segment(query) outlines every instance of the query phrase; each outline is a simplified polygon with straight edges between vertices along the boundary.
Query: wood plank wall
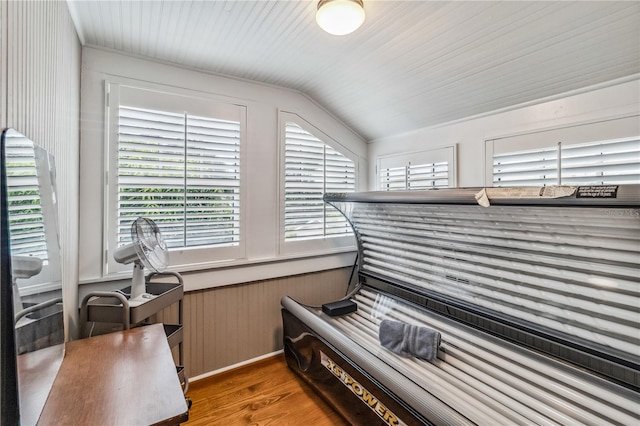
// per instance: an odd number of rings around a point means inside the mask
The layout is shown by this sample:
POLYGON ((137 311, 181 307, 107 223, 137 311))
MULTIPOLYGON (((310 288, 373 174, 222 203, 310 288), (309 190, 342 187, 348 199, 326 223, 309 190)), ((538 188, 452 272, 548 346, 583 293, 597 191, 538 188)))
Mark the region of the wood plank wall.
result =
MULTIPOLYGON (((78 273, 79 167, 79 155, 81 46, 66 3, 61 1, 0 1, 0 97, 0 128, 13 127, 55 156, 57 176, 58 218, 62 255, 63 293, 67 318, 66 325, 71 324, 71 334, 75 334, 76 310, 70 307, 78 305, 77 294, 78 273)), ((96 226, 103 226, 98 222, 96 226)))
MULTIPOLYGON (((187 377, 193 377, 223 368, 282 349, 282 323, 280 311, 280 300, 285 294, 304 304, 317 305, 344 297, 351 268, 340 268, 332 270, 215 288, 185 293, 183 308, 185 333, 184 344, 184 361, 187 377)), ((168 323, 177 323, 179 305, 175 304, 155 316, 156 321, 168 323)), ((186 275, 185 282, 189 281, 186 275)))

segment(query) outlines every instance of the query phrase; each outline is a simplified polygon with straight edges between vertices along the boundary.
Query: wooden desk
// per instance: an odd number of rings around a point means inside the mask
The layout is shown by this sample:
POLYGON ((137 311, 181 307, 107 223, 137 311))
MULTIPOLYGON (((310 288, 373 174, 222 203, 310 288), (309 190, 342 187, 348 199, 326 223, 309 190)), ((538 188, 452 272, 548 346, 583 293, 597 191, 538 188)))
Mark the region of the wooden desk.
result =
POLYGON ((188 419, 188 410, 162 324, 154 324, 143 327, 70 342, 65 345, 65 356, 39 421, 38 425, 58 425, 67 424, 90 425, 125 425, 178 424, 188 419))

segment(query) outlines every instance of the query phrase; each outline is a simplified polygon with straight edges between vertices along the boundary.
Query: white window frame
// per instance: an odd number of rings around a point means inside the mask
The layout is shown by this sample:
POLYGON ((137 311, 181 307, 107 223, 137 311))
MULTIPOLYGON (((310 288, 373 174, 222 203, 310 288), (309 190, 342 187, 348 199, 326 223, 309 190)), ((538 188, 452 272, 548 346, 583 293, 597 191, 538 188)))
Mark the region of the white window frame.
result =
MULTIPOLYGON (((530 152, 535 153, 545 150, 553 155, 562 168, 561 159, 558 154, 559 149, 572 149, 577 146, 597 145, 601 142, 623 140, 640 136, 640 115, 626 115, 605 119, 540 129, 509 135, 489 138, 485 139, 485 186, 493 186, 494 172, 493 168, 494 156, 504 154, 530 152)), ((550 185, 563 184, 561 174, 559 178, 554 178, 550 185)), ((557 174, 555 167, 550 170, 557 174)))
POLYGON ((446 162, 448 166, 448 187, 453 188, 457 186, 457 143, 453 145, 430 149, 398 154, 383 155, 376 158, 376 189, 381 190, 386 190, 381 183, 381 174, 384 170, 391 169, 417 167, 427 164, 436 164, 446 162))
POLYGON ((105 160, 105 203, 103 241, 103 276, 112 276, 131 271, 131 265, 121 265, 113 260, 113 252, 117 248, 118 164, 118 114, 120 104, 167 112, 186 113, 197 116, 217 118, 238 117, 240 121, 240 240, 238 244, 218 247, 187 247, 173 248, 169 250, 170 269, 183 270, 193 267, 197 267, 246 258, 246 212, 247 208, 246 157, 246 106, 197 94, 184 90, 153 85, 136 84, 132 85, 108 80, 105 85, 107 138, 105 160))
POLYGON ((321 255, 355 250, 356 246, 353 234, 341 236, 327 236, 323 238, 316 238, 290 241, 285 240, 285 168, 286 122, 293 122, 341 154, 353 161, 355 168, 355 191, 359 191, 359 157, 347 148, 297 114, 285 111, 279 111, 279 129, 278 133, 279 145, 279 178, 280 182, 278 198, 279 202, 278 235, 280 256, 293 256, 297 257, 321 255))

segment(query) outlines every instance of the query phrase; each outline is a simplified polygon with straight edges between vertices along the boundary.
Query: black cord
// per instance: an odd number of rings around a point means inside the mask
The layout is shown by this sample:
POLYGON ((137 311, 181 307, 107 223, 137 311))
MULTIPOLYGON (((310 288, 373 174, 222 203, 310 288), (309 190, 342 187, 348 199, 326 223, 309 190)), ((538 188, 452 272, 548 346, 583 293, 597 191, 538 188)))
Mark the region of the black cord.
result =
MULTIPOLYGON (((358 259, 358 255, 357 253, 354 262, 348 282, 347 290, 345 296, 338 301, 349 299, 352 296, 360 290, 361 284, 360 282, 357 282, 355 288, 351 291, 348 290, 351 286, 351 283, 353 279, 354 272, 357 265, 358 259)), ((321 306, 309 305, 297 302, 301 305, 305 307, 315 309, 319 309, 323 307, 321 306)))
POLYGON ((125 293, 124 291, 120 290, 114 290, 114 292, 118 293, 126 297, 127 299, 130 298, 131 294, 129 293, 125 293))
MULTIPOLYGON (((336 300, 339 301, 345 300, 349 299, 359 291, 361 287, 361 283, 358 283, 353 290, 345 295, 343 298, 336 300)), ((321 309, 323 305, 310 305, 298 302, 296 302, 303 306, 307 308, 317 309, 321 309)))
POLYGON ((345 295, 349 294, 349 289, 350 289, 353 278, 354 273, 358 262, 358 253, 356 253, 356 256, 352 268, 345 295))

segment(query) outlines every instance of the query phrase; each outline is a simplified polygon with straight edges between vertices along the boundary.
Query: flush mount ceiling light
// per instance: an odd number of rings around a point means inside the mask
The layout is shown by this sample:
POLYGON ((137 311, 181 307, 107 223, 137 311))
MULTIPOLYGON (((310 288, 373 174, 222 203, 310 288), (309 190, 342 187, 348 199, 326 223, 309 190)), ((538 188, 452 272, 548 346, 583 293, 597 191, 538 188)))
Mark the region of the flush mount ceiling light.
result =
POLYGON ((351 33, 361 26, 365 18, 365 13, 362 0, 319 0, 316 16, 316 21, 321 28, 327 32, 334 35, 345 35, 351 33))

